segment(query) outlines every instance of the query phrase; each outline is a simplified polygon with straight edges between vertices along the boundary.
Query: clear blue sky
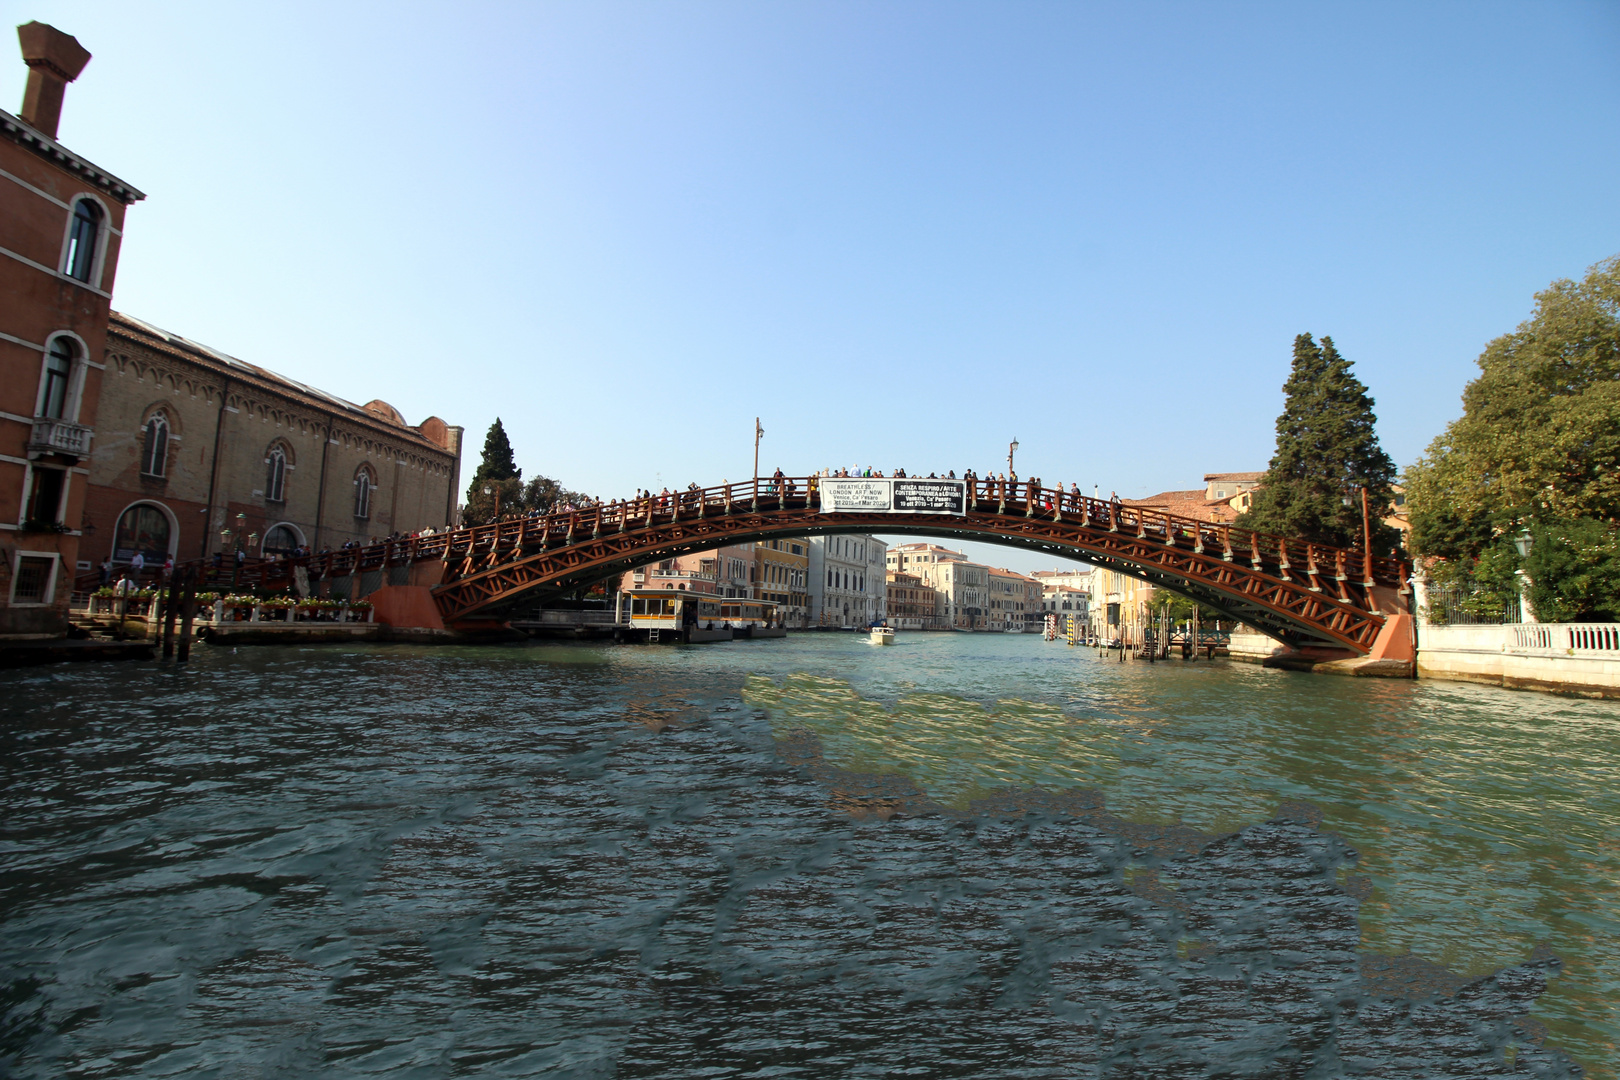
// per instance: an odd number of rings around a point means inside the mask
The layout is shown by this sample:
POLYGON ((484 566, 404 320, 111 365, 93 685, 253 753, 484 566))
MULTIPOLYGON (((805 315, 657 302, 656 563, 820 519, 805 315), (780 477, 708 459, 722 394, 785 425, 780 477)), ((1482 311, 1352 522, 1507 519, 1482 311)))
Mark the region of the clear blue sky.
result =
MULTIPOLYGON (((65 104, 62 141, 150 193, 130 216, 115 307, 359 402, 381 396, 415 422, 431 413, 467 427, 469 473, 490 422, 502 417, 523 467, 596 494, 748 476, 755 414, 767 428, 761 466, 795 472, 855 462, 920 471, 999 467, 1016 435, 1019 472, 1135 495, 1198 485, 1203 472, 1265 468, 1295 333, 1331 334, 1377 398, 1382 442, 1399 464, 1409 464, 1452 416, 1483 344, 1526 317, 1535 291, 1620 251, 1620 3, 1259 4, 897 3, 142 4, 41 0, 7 6, 14 24, 37 18, 76 35, 95 56, 65 104)), ((8 110, 19 104, 26 70, 12 61, 8 110)))

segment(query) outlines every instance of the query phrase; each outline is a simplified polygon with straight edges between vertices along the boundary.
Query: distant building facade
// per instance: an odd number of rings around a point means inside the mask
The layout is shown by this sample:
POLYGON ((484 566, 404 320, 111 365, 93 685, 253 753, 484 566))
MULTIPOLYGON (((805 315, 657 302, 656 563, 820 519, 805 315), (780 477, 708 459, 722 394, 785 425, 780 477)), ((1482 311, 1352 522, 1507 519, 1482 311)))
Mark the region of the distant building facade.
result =
POLYGON ((1259 487, 1265 476, 1264 470, 1256 472, 1212 473, 1204 474, 1205 490, 1205 499, 1214 502, 1224 502, 1246 492, 1250 492, 1259 487))
POLYGON ((1032 577, 1002 568, 988 568, 988 628, 1011 632, 1036 631, 1043 613, 1041 603, 1042 588, 1040 582, 1032 577))
POLYGON ((1106 641, 1121 640, 1129 644, 1140 643, 1154 603, 1154 587, 1141 580, 1108 568, 1099 567, 1094 570, 1089 614, 1093 636, 1106 641))
POLYGON ((1055 586, 1065 586, 1089 593, 1094 569, 1088 565, 1037 571, 1030 574, 1045 588, 1055 586))
POLYGON ((795 539, 762 541, 755 544, 755 575, 758 598, 776 603, 781 621, 790 628, 808 625, 810 617, 808 541, 799 537, 795 539))
POLYGON ((885 557, 885 568, 890 571, 917 574, 941 561, 969 561, 964 553, 929 543, 909 543, 891 546, 887 549, 885 557))
POLYGON ((746 543, 721 547, 670 558, 636 568, 621 575, 620 588, 662 589, 696 592, 730 598, 758 599, 755 590, 756 543, 746 543))
POLYGON ((872 535, 813 536, 808 540, 811 622, 818 626, 860 627, 885 617, 887 598, 885 567, 887 544, 872 535))
POLYGON ((1061 621, 1072 617, 1076 624, 1084 628, 1090 628, 1090 595, 1088 590, 1062 584, 1049 584, 1042 587, 1042 607, 1044 613, 1057 615, 1061 621))
POLYGON ((901 629, 944 629, 946 624, 938 612, 939 593, 918 575, 890 571, 886 571, 887 595, 887 617, 890 624, 901 629))
POLYGON ((989 628, 989 567, 964 560, 942 560, 934 564, 922 575, 941 595, 943 609, 941 613, 952 628, 964 630, 981 630, 989 628))

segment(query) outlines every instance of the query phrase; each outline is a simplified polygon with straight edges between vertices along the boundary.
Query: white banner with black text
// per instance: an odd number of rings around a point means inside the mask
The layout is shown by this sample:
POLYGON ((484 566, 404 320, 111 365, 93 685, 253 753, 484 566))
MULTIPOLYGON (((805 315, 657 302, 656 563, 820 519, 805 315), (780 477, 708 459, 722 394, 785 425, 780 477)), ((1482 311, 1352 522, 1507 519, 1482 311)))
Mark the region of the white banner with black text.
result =
POLYGON ((965 515, 966 483, 960 480, 918 479, 905 478, 835 479, 825 478, 818 481, 822 511, 828 513, 853 513, 965 515))

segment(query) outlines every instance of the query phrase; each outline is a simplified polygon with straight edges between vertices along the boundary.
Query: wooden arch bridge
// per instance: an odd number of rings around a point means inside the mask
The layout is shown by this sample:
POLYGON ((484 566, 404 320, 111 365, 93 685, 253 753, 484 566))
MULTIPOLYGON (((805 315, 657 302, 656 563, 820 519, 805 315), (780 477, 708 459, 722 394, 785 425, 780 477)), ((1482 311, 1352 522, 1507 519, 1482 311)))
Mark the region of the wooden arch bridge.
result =
POLYGON ((828 495, 841 481, 813 477, 753 481, 602 504, 283 561, 258 562, 251 578, 269 587, 292 578, 294 566, 303 563, 311 580, 382 571, 385 582, 427 588, 446 626, 467 626, 499 619, 516 604, 544 602, 635 567, 724 545, 821 534, 878 532, 989 542, 1027 548, 1112 569, 1182 595, 1297 648, 1324 647, 1368 655, 1389 617, 1409 610, 1408 566, 1399 560, 1216 524, 1026 483, 986 480, 913 482, 955 488, 957 502, 948 511, 850 510, 828 495))

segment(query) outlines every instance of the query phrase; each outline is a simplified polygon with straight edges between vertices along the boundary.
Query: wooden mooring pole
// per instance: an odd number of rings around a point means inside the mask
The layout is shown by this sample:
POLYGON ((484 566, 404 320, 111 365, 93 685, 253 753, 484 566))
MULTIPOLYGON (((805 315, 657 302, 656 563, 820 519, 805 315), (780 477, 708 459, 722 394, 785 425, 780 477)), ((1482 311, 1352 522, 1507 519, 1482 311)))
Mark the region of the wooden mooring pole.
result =
POLYGON ((193 623, 196 601, 195 575, 188 567, 183 573, 183 589, 180 604, 181 625, 178 650, 178 663, 189 663, 193 623))
POLYGON ((176 608, 180 593, 179 580, 184 571, 177 570, 171 573, 163 603, 162 642, 161 656, 166 660, 174 656, 174 639, 176 616, 176 608))

